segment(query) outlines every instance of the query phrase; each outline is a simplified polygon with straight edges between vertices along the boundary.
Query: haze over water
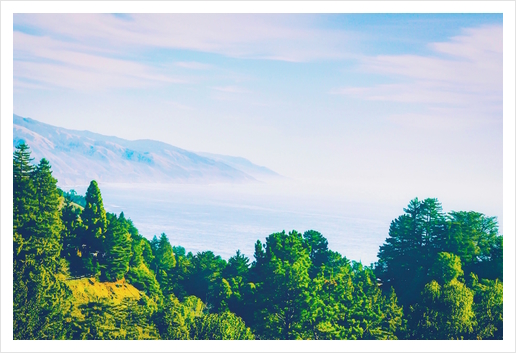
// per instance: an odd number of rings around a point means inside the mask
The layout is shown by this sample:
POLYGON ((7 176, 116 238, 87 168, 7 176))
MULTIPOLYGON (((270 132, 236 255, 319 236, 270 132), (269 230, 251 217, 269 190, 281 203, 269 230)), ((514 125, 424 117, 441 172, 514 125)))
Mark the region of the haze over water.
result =
MULTIPOLYGON (((362 204, 350 201, 335 195, 312 195, 301 191, 302 185, 293 183, 289 185, 285 183, 280 185, 262 184, 251 184, 232 185, 224 184, 202 185, 152 185, 112 184, 100 185, 105 208, 109 212, 119 213, 123 211, 126 217, 131 219, 142 235, 150 239, 154 235, 166 234, 173 245, 180 245, 193 252, 210 250, 226 259, 234 255, 238 249, 252 260, 254 253, 254 245, 258 239, 263 242, 268 235, 275 232, 295 230, 302 233, 311 229, 321 232, 328 240, 330 249, 337 251, 351 260, 362 261, 366 266, 375 261, 379 247, 384 241, 387 235, 392 213, 380 204, 362 204)), ((77 187, 76 191, 83 193, 82 187, 77 187)), ((403 211, 399 208, 398 215, 403 211)))

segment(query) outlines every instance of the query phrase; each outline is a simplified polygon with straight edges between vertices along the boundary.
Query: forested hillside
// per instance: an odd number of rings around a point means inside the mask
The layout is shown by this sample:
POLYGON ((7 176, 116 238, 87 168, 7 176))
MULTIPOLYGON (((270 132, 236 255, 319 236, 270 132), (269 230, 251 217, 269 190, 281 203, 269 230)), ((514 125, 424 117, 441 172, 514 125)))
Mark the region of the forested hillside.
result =
POLYGON ((269 235, 264 243, 256 241, 253 261, 238 251, 227 261, 208 250, 196 254, 188 253, 178 244, 170 244, 166 233, 149 240, 142 236, 126 215, 106 212, 97 182, 91 181, 85 196, 59 191, 48 161, 44 159, 34 166, 28 145, 20 144, 14 152, 13 199, 14 339, 301 339, 503 339, 503 238, 498 232, 496 219, 476 212, 443 212, 438 199, 412 200, 401 216, 392 221, 385 244, 379 249, 378 262, 369 268, 329 249, 324 236, 315 230, 280 232, 269 235))

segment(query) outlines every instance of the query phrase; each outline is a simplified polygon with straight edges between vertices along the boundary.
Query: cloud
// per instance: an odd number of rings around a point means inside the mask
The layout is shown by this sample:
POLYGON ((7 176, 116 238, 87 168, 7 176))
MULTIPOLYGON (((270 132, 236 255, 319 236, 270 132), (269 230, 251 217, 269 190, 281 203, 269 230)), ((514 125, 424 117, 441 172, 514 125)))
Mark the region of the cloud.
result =
POLYGON ((352 38, 343 31, 316 29, 311 15, 254 14, 138 14, 130 15, 130 19, 104 14, 16 14, 14 20, 16 25, 34 28, 45 34, 90 44, 98 48, 153 47, 183 49, 214 53, 241 58, 259 58, 293 61, 306 61, 324 58, 342 57, 342 49, 352 38))
POLYGON ((197 14, 138 14, 130 15, 90 14, 14 14, 14 44, 15 76, 18 82, 29 79, 44 85, 78 89, 103 89, 117 87, 144 87, 187 82, 190 78, 178 76, 177 69, 206 70, 213 67, 208 64, 192 61, 178 61, 168 50, 187 50, 224 55, 228 57, 299 62, 342 57, 344 47, 350 38, 342 31, 316 29, 311 15, 197 14), (160 57, 154 60, 153 55, 161 50, 160 57))
POLYGON ((214 67, 213 66, 213 65, 203 63, 195 62, 176 62, 175 65, 180 67, 189 69, 198 70, 206 70, 214 67))
POLYGON ((46 85, 77 89, 98 89, 118 87, 144 87, 157 84, 184 83, 188 81, 183 78, 175 77, 163 69, 128 60, 120 59, 98 54, 83 45, 77 44, 70 45, 65 42, 46 37, 39 37, 18 32, 14 32, 14 51, 15 55, 14 66, 15 84, 28 80, 46 85))
MULTIPOLYGON (((452 37, 449 41, 429 44, 428 48, 433 53, 429 56, 415 55, 384 55, 361 58, 360 71, 380 75, 399 82, 357 87, 342 87, 331 90, 330 94, 338 94, 370 101, 385 101, 407 103, 418 103, 425 107, 430 115, 439 106, 439 113, 450 117, 459 110, 466 115, 476 116, 477 122, 486 119, 496 119, 501 122, 503 77, 502 72, 502 26, 483 26, 485 27, 464 29, 459 36, 452 37)), ((406 116, 401 120, 399 116, 393 120, 402 121, 406 120, 406 116)), ((476 120, 463 120, 467 124, 476 120)))

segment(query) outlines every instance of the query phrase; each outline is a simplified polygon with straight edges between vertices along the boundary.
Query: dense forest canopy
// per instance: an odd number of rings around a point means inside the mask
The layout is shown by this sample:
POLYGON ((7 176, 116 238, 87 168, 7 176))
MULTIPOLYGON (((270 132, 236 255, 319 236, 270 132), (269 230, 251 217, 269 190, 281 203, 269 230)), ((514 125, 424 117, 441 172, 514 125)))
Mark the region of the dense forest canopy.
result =
POLYGON ((106 213, 98 184, 92 180, 84 197, 59 189, 46 158, 33 165, 28 145, 22 144, 15 149, 13 161, 13 249, 14 339, 198 339, 231 340, 267 339, 503 339, 503 237, 499 235, 496 218, 473 212, 443 212, 438 199, 412 200, 402 214, 391 223, 387 239, 379 250, 377 264, 365 266, 329 249, 326 237, 314 230, 271 233, 264 242, 256 241, 253 261, 238 251, 227 261, 210 251, 187 253, 183 247, 171 244, 166 233, 149 240, 141 235, 130 219, 123 214, 106 213))

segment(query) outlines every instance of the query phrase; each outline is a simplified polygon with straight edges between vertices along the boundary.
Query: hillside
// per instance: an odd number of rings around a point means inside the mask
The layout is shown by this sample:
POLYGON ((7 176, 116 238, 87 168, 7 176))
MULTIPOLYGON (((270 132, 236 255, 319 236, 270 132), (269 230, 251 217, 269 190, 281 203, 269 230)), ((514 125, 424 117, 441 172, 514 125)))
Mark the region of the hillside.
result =
POLYGON ((83 304, 94 301, 98 301, 104 299, 120 304, 125 298, 139 300, 143 294, 133 286, 122 279, 116 282, 100 282, 92 278, 82 278, 80 279, 71 279, 66 282, 73 294, 74 300, 77 304, 83 304))
POLYGON ((104 183, 238 183, 258 182, 263 176, 277 176, 276 173, 264 167, 258 166, 243 158, 217 155, 201 155, 162 142, 151 140, 127 140, 112 136, 107 136, 87 131, 79 131, 66 129, 42 123, 36 120, 13 115, 13 148, 23 141, 28 144, 36 161, 44 157, 48 159, 53 169, 53 174, 62 186, 87 185, 92 179, 104 183))

